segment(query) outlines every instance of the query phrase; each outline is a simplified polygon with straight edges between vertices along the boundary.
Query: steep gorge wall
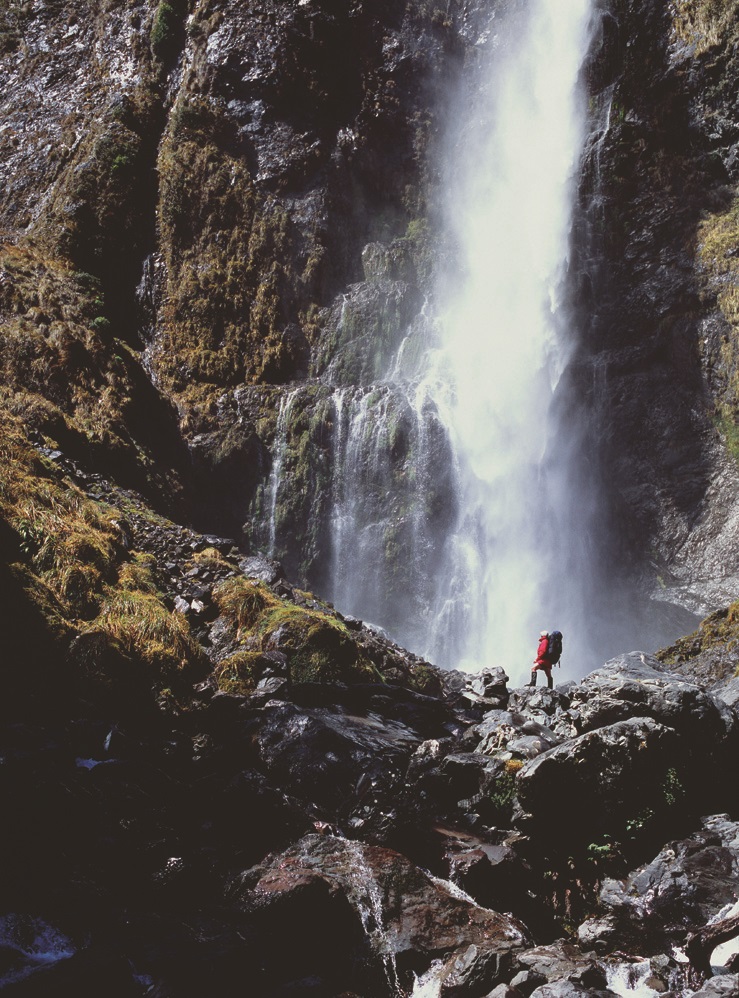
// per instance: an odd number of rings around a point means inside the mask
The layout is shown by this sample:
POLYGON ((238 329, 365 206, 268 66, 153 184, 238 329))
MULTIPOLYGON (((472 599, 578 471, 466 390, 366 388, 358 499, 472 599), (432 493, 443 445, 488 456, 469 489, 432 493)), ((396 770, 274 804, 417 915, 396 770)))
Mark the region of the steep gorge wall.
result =
MULTIPOLYGON (((2 400, 38 433, 171 504, 175 496, 197 524, 266 548, 267 493, 280 405, 297 389, 282 459, 289 486, 277 509, 281 554, 293 575, 319 587, 325 578, 328 479, 335 417, 322 376, 333 363, 332 380, 347 387, 375 375, 423 310, 440 258, 448 274, 454 262, 440 232, 436 144, 444 131, 444 99, 488 35, 491 7, 479 3, 383 2, 152 2, 110 0, 105 5, 40 2, 6 4, 1 25, 4 94, 2 400)), ((601 9, 602 39, 588 71, 594 132, 582 192, 571 296, 582 313, 583 342, 560 388, 560 404, 571 409, 574 427, 590 423, 594 471, 612 502, 610 534, 599 557, 657 594, 697 611, 731 600, 739 588, 739 558, 732 543, 737 475, 732 449, 736 424, 734 267, 737 122, 731 102, 737 73, 733 3, 615 1, 601 9)), ((407 478, 408 432, 400 411, 392 444, 398 482, 407 478)), ((440 475, 428 509, 441 525, 454 514, 440 475)), ((397 533, 384 539, 391 553, 405 542, 397 533)))
POLYGON ((573 390, 581 394, 596 427, 607 494, 613 498, 614 534, 639 561, 646 589, 659 599, 700 612, 736 597, 737 562, 735 316, 730 305, 736 294, 736 229, 734 224, 739 130, 733 98, 736 89, 738 6, 730 2, 629 3, 615 0, 603 20, 601 56, 590 69, 591 103, 596 126, 589 151, 578 243, 580 251, 580 303, 587 316, 579 363, 574 370, 573 390))

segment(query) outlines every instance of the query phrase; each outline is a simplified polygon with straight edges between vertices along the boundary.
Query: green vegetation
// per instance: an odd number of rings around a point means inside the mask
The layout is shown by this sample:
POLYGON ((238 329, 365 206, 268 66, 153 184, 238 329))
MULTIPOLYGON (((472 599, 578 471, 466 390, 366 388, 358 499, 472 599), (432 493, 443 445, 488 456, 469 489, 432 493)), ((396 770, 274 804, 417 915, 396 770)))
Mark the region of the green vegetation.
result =
POLYGON ((298 322, 309 311, 311 288, 318 275, 303 281, 305 262, 317 248, 308 235, 304 253, 297 251, 295 226, 276 198, 256 193, 245 158, 234 151, 239 147, 231 124, 215 103, 191 97, 177 102, 159 155, 161 238, 167 260, 165 302, 160 318, 162 327, 161 348, 153 359, 163 386, 175 395, 182 410, 184 430, 203 430, 224 387, 245 383, 283 383, 291 378, 305 348, 298 322))
POLYGON ((695 46, 695 54, 700 55, 718 45, 736 38, 739 30, 739 0, 677 0, 673 7, 673 29, 677 38, 686 43, 695 46))
POLYGON ((193 678, 203 674, 206 662, 202 651, 192 637, 185 617, 169 610, 157 589, 154 558, 126 551, 121 513, 109 506, 87 498, 29 445, 21 421, 5 409, 0 447, 0 516, 17 538, 17 555, 10 555, 10 572, 30 608, 35 608, 55 638, 67 644, 77 634, 71 661, 87 697, 137 689, 140 695, 164 685, 186 691, 193 678))
POLYGON ((304 608, 279 598, 262 582, 236 577, 221 584, 213 593, 221 613, 237 628, 237 639, 251 651, 279 650, 287 655, 290 677, 295 682, 353 682, 377 679, 379 674, 364 656, 348 629, 338 618, 324 611, 304 608))
POLYGON ((240 695, 247 695, 253 692, 260 677, 264 664, 264 657, 261 652, 247 651, 240 651, 220 662, 215 668, 215 675, 218 688, 225 692, 240 695))
POLYGON ((496 778, 493 788, 490 793, 490 801, 492 805, 496 821, 506 828, 510 822, 512 809, 516 794, 516 774, 525 764, 520 760, 511 759, 506 762, 504 772, 496 778))
POLYGON ((171 57, 175 48, 178 36, 182 30, 184 17, 189 5, 187 0, 161 0, 156 9, 153 20, 150 36, 150 43, 152 52, 158 59, 163 60, 171 57))
POLYGON ((709 216, 701 224, 698 231, 698 259, 708 280, 709 286, 715 294, 717 303, 728 324, 729 328, 720 350, 720 369, 721 379, 714 421, 731 456, 739 463, 739 197, 727 211, 709 216))
POLYGON ((443 688, 440 680, 435 670, 427 665, 413 665, 411 671, 410 684, 411 688, 425 695, 432 696, 440 696, 443 688))
POLYGON ((691 634, 681 638, 674 644, 657 652, 658 659, 668 665, 678 665, 688 661, 700 654, 715 648, 721 650, 730 661, 735 662, 739 657, 739 600, 726 608, 717 611, 707 617, 696 631, 691 634))

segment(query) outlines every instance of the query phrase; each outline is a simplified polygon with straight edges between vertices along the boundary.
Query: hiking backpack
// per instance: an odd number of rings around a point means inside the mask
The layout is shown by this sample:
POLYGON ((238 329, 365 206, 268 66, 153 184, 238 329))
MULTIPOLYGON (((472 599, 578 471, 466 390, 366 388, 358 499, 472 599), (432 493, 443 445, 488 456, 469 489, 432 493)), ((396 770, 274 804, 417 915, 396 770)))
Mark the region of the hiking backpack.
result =
POLYGON ((556 664, 558 663, 562 653, 562 635, 560 631, 556 630, 549 633, 547 655, 552 664, 556 664))

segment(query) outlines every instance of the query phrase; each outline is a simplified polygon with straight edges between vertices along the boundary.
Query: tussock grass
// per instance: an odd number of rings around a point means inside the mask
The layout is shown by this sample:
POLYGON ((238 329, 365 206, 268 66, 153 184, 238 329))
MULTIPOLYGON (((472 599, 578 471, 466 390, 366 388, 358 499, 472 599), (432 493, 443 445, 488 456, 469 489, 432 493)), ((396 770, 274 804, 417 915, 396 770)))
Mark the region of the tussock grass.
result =
POLYGON ((730 328, 720 348, 720 367, 725 378, 726 386, 717 405, 715 423, 730 454, 739 464, 739 196, 727 211, 708 216, 700 225, 698 231, 698 260, 708 278, 711 287, 715 293, 718 306, 730 328))
POLYGON ((168 609, 156 585, 156 560, 150 555, 128 552, 122 543, 121 514, 112 507, 87 498, 70 482, 62 478, 57 468, 44 461, 29 443, 20 421, 0 405, 3 432, 0 436, 0 516, 13 530, 17 539, 17 561, 10 567, 30 603, 39 611, 57 637, 69 641, 76 632, 79 636, 72 659, 75 669, 99 690, 115 687, 128 666, 144 666, 145 676, 132 667, 122 686, 138 685, 147 690, 189 681, 204 673, 207 661, 184 616, 168 609))
POLYGON ((31 569, 53 593, 69 618, 89 616, 106 581, 112 581, 124 553, 115 511, 88 500, 73 484, 57 480, 28 443, 18 421, 5 412, 4 431, 0 438, 0 513, 20 538, 20 553, 31 569))
POLYGON ((736 37, 739 30, 739 0, 676 0, 673 10, 673 30, 677 38, 684 43, 695 46, 695 54, 700 55, 712 48, 736 37))
POLYGON ((167 609, 157 595, 139 590, 110 588, 100 614, 91 625, 97 630, 105 632, 111 640, 117 642, 127 654, 164 670, 183 668, 201 656, 193 640, 186 620, 183 615, 167 609))
POLYGON ((250 646, 250 650, 279 650, 287 655, 291 679, 296 682, 353 682, 378 678, 378 673, 364 656, 346 626, 337 618, 322 611, 303 608, 278 597, 263 583, 239 577, 226 581, 214 591, 214 597, 222 614, 236 626, 239 639, 250 646))
POLYGON ((225 692, 241 695, 247 695, 253 692, 261 675, 264 659, 262 653, 251 651, 240 651, 219 663, 215 670, 215 675, 218 688, 225 692))
MULTIPOLYGON (((703 620, 697 630, 690 634, 681 638, 672 645, 657 652, 656 657, 666 665, 680 665, 711 649, 724 649, 732 661, 736 662, 739 655, 739 601, 730 604, 727 608, 716 611, 703 620)), ((739 674, 739 664, 734 669, 734 675, 739 674)))
POLYGON ((239 631, 253 629, 264 614, 278 606, 280 602, 267 586, 262 583, 240 577, 236 577, 225 582, 214 590, 214 598, 221 613, 235 625, 239 631))

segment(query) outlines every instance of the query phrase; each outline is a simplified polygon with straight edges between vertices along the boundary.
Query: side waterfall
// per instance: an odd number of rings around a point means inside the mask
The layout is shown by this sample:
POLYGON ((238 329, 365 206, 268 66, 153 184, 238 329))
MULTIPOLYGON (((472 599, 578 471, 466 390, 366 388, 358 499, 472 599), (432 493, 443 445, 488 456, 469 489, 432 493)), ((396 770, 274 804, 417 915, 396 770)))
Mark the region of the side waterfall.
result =
POLYGON ((364 250, 369 304, 348 294, 334 310, 330 345, 316 364, 314 381, 286 395, 277 421, 271 475, 260 500, 267 549, 280 558, 283 497, 289 489, 309 491, 316 525, 310 534, 323 566, 322 592, 341 610, 383 626, 395 640, 447 667, 497 665, 525 671, 541 627, 562 629, 569 653, 582 653, 587 636, 588 542, 593 501, 584 488, 573 489, 578 445, 559 426, 552 402, 574 338, 563 292, 578 171, 584 146, 586 115, 580 81, 589 43, 592 0, 528 0, 493 18, 476 46, 477 63, 466 73, 464 91, 451 101, 444 184, 448 237, 455 250, 455 273, 443 275, 444 291, 412 317, 403 315, 403 302, 377 264, 384 250, 373 245, 364 250), (291 455, 297 449, 294 412, 306 414, 300 425, 323 462, 306 472, 291 455))

